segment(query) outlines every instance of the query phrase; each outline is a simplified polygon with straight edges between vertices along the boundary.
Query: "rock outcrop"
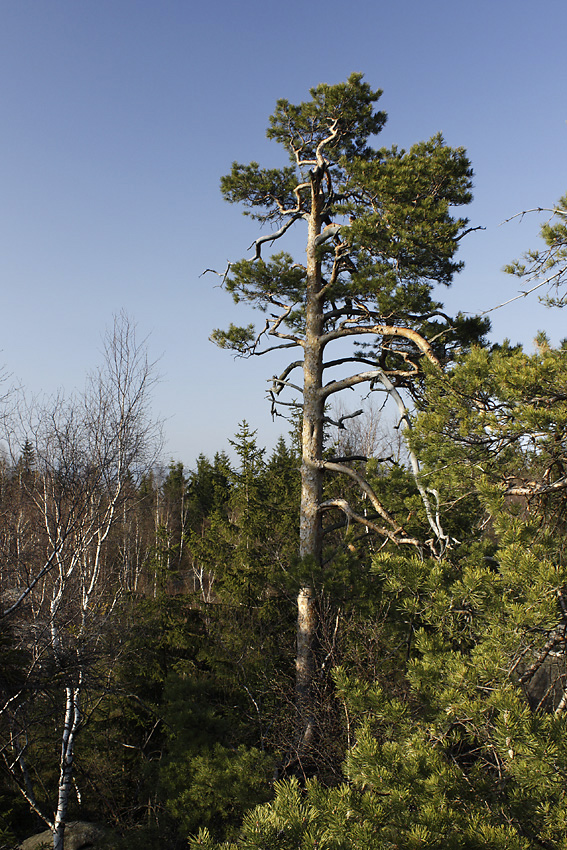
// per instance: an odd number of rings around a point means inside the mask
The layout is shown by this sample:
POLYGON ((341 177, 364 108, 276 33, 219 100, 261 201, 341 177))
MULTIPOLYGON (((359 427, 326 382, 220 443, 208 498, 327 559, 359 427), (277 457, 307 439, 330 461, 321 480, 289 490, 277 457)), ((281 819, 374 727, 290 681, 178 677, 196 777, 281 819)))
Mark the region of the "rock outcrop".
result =
MULTIPOLYGON (((98 825, 85 822, 76 821, 67 823, 65 830, 65 850, 96 850, 100 843, 107 833, 105 829, 98 825)), ((26 839, 20 846, 20 850, 46 850, 53 847, 53 835, 50 829, 26 839)))

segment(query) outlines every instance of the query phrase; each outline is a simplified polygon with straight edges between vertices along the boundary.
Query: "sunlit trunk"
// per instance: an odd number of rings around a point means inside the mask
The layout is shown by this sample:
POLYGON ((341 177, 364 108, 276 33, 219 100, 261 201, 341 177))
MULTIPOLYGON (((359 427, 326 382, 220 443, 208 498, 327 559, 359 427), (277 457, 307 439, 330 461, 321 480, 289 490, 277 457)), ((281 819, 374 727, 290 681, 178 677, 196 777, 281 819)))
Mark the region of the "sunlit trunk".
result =
MULTIPOLYGON (((313 175, 312 186, 312 210, 310 218, 307 251, 307 278, 303 405, 302 456, 301 476, 302 486, 300 516, 300 557, 311 561, 313 566, 320 565, 322 550, 322 536, 320 506, 322 495, 322 480, 323 472, 319 465, 322 458, 324 401, 321 396, 323 352, 321 342, 323 328, 322 305, 319 293, 321 288, 321 273, 316 254, 315 240, 321 229, 321 221, 319 207, 319 180, 313 175)), ((314 659, 317 619, 315 592, 312 586, 306 585, 300 588, 297 600, 298 610, 296 670, 296 696, 298 716, 298 746, 299 750, 311 742, 314 732, 313 692, 314 659)))

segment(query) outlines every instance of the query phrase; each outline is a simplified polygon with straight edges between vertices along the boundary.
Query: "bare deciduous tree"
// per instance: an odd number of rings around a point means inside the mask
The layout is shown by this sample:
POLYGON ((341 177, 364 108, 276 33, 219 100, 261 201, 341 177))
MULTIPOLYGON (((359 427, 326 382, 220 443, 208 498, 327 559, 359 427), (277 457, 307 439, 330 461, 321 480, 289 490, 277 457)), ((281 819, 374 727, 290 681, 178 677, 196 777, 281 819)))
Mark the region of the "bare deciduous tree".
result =
POLYGON ((108 653, 104 627, 111 617, 122 587, 111 533, 128 508, 136 483, 153 462, 160 444, 160 428, 152 419, 149 405, 151 388, 155 380, 153 364, 148 361, 145 345, 137 343, 134 324, 121 314, 105 339, 103 366, 89 377, 84 394, 65 399, 61 396, 50 402, 21 403, 18 420, 13 422, 6 436, 14 454, 18 445, 26 447, 27 457, 21 470, 22 457, 13 465, 18 478, 19 504, 11 545, 18 555, 13 561, 8 599, 1 616, 12 629, 16 644, 27 659, 27 670, 17 689, 6 695, 0 707, 0 717, 7 736, 1 751, 3 762, 23 796, 53 832, 55 850, 63 850, 66 816, 73 783, 73 760, 77 735, 89 716, 82 703, 94 673, 105 675, 100 662, 108 653), (54 815, 50 815, 35 789, 29 762, 34 754, 34 725, 40 722, 49 706, 61 712, 59 778, 54 815), (37 530, 33 552, 23 557, 19 550, 19 527, 23 521, 37 530))

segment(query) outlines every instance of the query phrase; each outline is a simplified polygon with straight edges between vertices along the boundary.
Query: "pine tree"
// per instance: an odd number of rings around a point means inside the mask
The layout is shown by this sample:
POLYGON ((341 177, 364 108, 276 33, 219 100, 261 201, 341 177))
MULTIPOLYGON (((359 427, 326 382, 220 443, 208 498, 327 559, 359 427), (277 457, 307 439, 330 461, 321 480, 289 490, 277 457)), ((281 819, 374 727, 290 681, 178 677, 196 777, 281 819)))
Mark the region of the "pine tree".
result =
POLYGON ((463 149, 449 149, 439 135, 408 150, 372 148, 371 141, 385 123, 386 115, 374 108, 382 92, 373 90, 355 73, 344 84, 313 87, 310 101, 295 105, 279 99, 266 135, 283 146, 292 164, 278 169, 236 163, 220 183, 225 199, 243 204, 251 217, 273 230, 255 240, 255 258, 231 264, 222 279, 236 301, 245 301, 267 314, 262 328, 230 326, 228 331, 215 330, 212 340, 245 356, 277 349, 298 350, 299 354, 273 382, 271 393, 274 413, 299 406, 294 401, 283 402, 283 390, 302 395, 302 446, 299 556, 308 566, 297 596, 298 611, 296 673, 299 750, 310 744, 314 731, 311 691, 314 672, 315 602, 316 589, 308 577, 310 570, 320 571, 323 557, 323 514, 338 510, 386 540, 419 548, 422 541, 408 534, 402 522, 390 514, 363 475, 353 470, 347 459, 339 463, 323 455, 325 405, 339 391, 365 385, 393 391, 395 385, 410 386, 418 376, 422 359, 438 364, 456 339, 465 340, 482 331, 481 322, 447 322, 431 292, 436 284, 449 285, 460 265, 454 258, 460 238, 469 230, 467 219, 452 216, 449 208, 470 202, 471 167, 463 149), (372 503, 372 516, 357 513, 345 498, 323 500, 324 472, 355 480, 372 503), (262 247, 281 238, 299 221, 307 225, 306 259, 300 264, 283 251, 264 261, 262 247), (370 352, 360 348, 349 356, 341 347, 333 360, 326 355, 330 344, 346 340, 370 341, 370 352), (356 371, 339 378, 333 370, 354 367, 356 371), (304 372, 302 386, 293 381, 295 370, 304 372), (436 345, 426 340, 435 331, 436 345))
MULTIPOLYGON (((303 788, 294 780, 276 785, 274 802, 249 812, 233 848, 323 848, 337 850, 409 848, 523 850, 564 847, 567 818, 564 778, 567 771, 567 670, 565 644, 567 624, 564 492, 567 487, 565 459, 567 349, 554 350, 540 336, 538 353, 530 356, 508 345, 493 351, 474 350, 445 375, 432 370, 427 395, 429 406, 417 419, 413 440, 424 459, 423 477, 438 491, 445 524, 459 535, 439 560, 410 557, 401 550, 377 554, 373 566, 388 614, 390 635, 403 675, 397 693, 385 682, 345 669, 335 669, 336 689, 348 715, 352 738, 342 785, 329 789, 312 780, 303 788)), ((205 830, 190 842, 192 847, 217 848, 205 830)))

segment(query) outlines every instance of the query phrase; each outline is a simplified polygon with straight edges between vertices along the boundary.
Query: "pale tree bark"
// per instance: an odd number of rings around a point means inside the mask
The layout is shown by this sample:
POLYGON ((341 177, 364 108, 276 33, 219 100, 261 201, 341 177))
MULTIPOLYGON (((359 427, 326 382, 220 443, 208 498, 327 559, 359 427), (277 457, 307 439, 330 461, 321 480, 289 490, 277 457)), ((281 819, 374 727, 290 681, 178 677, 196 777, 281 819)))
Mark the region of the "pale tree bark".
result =
POLYGON ((90 687, 96 666, 102 662, 101 642, 122 588, 122 576, 112 567, 109 543, 112 530, 126 515, 136 483, 154 461, 159 445, 159 430, 149 414, 149 395, 154 377, 143 346, 136 343, 134 327, 122 316, 106 339, 105 365, 91 377, 83 396, 23 409, 19 431, 34 448, 35 468, 27 483, 30 517, 36 528, 42 529, 43 559, 19 578, 22 586, 15 601, 3 613, 8 626, 16 622, 23 645, 33 658, 26 687, 0 708, 0 712, 12 730, 11 745, 1 751, 2 758, 24 798, 52 831, 55 850, 63 850, 67 814, 73 786, 75 744, 85 720, 80 706, 90 687), (39 705, 47 694, 55 697, 54 689, 63 688, 65 709, 61 728, 59 774, 54 817, 50 817, 36 799, 27 764, 27 739, 34 733, 26 718, 33 717, 35 704, 39 705))
POLYGON ((66 707, 62 738, 58 793, 57 807, 53 824, 54 850, 63 850, 68 804, 72 786, 73 766, 73 754, 75 739, 80 726, 81 719, 80 702, 80 687, 66 687, 66 707))
MULTIPOLYGON (((300 558, 311 559, 316 564, 320 564, 322 549, 322 521, 320 507, 322 499, 323 473, 321 466, 323 444, 324 401, 321 396, 323 373, 323 347, 321 340, 323 329, 323 314, 321 302, 321 268, 316 249, 316 240, 321 231, 320 169, 313 169, 311 176, 311 210, 308 225, 306 301, 305 313, 306 317, 303 368, 303 402, 300 531, 300 558)), ((297 599, 298 617, 297 628, 296 677, 296 693, 298 717, 298 749, 299 753, 311 742, 314 730, 313 706, 311 694, 315 662, 314 657, 317 621, 315 590, 312 586, 306 585, 300 588, 297 599)))

